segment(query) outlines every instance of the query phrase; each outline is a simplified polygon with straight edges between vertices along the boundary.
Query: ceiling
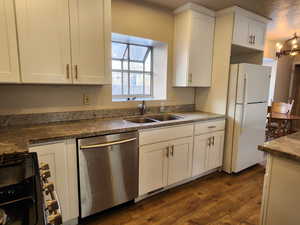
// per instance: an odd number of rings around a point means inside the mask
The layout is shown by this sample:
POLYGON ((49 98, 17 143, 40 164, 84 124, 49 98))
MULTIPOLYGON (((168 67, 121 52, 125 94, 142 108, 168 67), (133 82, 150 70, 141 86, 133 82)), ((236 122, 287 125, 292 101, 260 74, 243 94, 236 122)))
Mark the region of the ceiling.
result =
MULTIPOLYGON (((213 10, 217 10, 232 6, 237 5, 243 8, 257 13, 264 16, 271 18, 272 22, 268 26, 267 39, 274 40, 283 40, 288 38, 292 36, 296 32, 300 33, 300 0, 191 0, 191 1, 202 5, 213 10)), ((189 0, 141 0, 156 4, 173 10, 187 2, 191 2, 189 0)))

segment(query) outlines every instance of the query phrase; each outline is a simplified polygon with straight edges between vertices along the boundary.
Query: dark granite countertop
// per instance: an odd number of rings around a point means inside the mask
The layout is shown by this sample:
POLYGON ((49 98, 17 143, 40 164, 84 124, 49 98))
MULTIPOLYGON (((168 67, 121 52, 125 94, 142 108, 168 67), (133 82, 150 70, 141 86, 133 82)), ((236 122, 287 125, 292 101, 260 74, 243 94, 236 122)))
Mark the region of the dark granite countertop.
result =
POLYGON ((28 151, 28 145, 73 138, 78 138, 115 133, 130 131, 135 131, 141 129, 151 128, 195 122, 221 118, 225 118, 225 116, 216 114, 199 112, 189 112, 187 113, 171 113, 183 117, 183 119, 161 122, 157 122, 145 124, 137 124, 126 121, 122 118, 104 119, 78 120, 80 121, 64 122, 52 123, 22 127, 12 127, 0 129, 0 154, 18 152, 24 152, 28 151))
POLYGON ((278 156, 292 159, 300 161, 300 132, 298 132, 293 134, 279 138, 273 140, 265 143, 262 145, 258 146, 258 149, 278 156))

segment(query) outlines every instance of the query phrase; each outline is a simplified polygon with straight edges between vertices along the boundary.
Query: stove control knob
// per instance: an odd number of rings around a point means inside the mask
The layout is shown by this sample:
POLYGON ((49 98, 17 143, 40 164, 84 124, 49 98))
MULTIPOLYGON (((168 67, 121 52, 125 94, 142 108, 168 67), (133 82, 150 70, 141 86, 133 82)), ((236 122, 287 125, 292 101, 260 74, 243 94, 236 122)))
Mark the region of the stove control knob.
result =
POLYGON ((41 173, 41 177, 44 179, 46 179, 50 177, 51 175, 50 171, 48 170, 42 170, 41 173))
POLYGON ((59 208, 58 202, 55 200, 47 200, 46 203, 47 208, 50 213, 55 212, 55 210, 58 210, 59 208))
POLYGON ((40 163, 40 170, 49 170, 49 164, 45 163, 41 162, 43 163, 40 163))
POLYGON ((53 182, 48 182, 50 183, 45 183, 43 186, 43 190, 44 190, 46 195, 47 195, 52 192, 54 191, 54 186, 53 182))
POLYGON ((48 215, 48 220, 49 224, 54 225, 58 225, 62 224, 62 217, 60 213, 55 213, 57 214, 53 214, 49 216, 48 215))

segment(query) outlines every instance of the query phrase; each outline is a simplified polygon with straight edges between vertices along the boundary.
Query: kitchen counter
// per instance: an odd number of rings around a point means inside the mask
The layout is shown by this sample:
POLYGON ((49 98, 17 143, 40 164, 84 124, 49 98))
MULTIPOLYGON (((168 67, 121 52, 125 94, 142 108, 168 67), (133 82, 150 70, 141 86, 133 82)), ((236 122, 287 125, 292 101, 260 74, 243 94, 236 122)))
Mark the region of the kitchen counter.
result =
POLYGON ((259 150, 267 152, 280 157, 283 157, 300 161, 300 132, 298 132, 293 134, 279 138, 276 139, 269 142, 267 142, 262 145, 258 146, 259 150))
POLYGON ((261 217, 260 225, 294 225, 299 224, 300 216, 299 214, 300 208, 300 132, 292 134, 265 143, 257 148, 268 153, 267 156, 266 172, 264 178, 261 217))
POLYGON ((13 127, 5 128, 0 130, 0 154, 18 152, 24 152, 28 151, 28 146, 32 144, 36 144, 65 139, 89 137, 92 136, 123 132, 132 131, 136 131, 136 130, 182 124, 215 119, 222 118, 226 116, 217 114, 200 112, 189 112, 187 113, 171 113, 183 117, 182 119, 160 122, 156 122, 144 124, 140 124, 134 123, 124 120, 124 118, 104 119, 81 120, 77 121, 52 123, 22 127, 13 127))

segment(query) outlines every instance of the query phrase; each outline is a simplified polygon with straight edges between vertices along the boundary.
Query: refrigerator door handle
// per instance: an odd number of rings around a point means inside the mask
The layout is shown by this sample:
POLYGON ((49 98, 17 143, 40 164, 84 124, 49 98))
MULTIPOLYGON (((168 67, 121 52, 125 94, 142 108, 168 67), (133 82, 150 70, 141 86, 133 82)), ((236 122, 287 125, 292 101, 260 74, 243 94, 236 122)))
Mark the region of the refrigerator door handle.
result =
POLYGON ((246 119, 246 115, 247 99, 247 75, 246 73, 244 79, 243 98, 243 103, 242 116, 241 127, 241 131, 244 127, 245 119, 246 119))

